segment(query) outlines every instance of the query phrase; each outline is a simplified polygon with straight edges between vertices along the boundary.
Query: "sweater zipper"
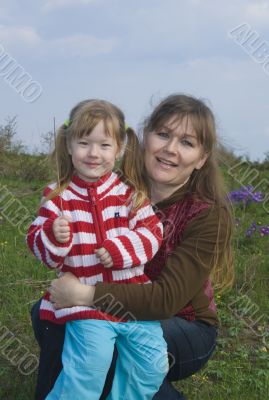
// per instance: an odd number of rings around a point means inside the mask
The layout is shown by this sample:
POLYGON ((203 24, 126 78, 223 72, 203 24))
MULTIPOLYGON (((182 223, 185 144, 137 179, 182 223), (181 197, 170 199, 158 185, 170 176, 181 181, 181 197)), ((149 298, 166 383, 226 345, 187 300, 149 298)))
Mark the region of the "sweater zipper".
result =
POLYGON ((92 211, 94 227, 95 227, 96 237, 97 247, 100 247, 102 244, 104 240, 104 239, 101 228, 102 221, 100 221, 99 214, 97 207, 97 203, 95 190, 92 188, 90 188, 90 194, 91 202, 93 210, 92 211))
MULTIPOLYGON (((90 188, 90 192, 91 200, 93 211, 92 213, 93 217, 93 221, 95 228, 96 236, 97 248, 101 247, 103 242, 105 239, 104 230, 102 229, 103 225, 103 222, 101 218, 100 219, 100 214, 97 206, 97 202, 95 190, 92 188, 90 188)), ((110 273, 105 267, 102 273, 103 273, 104 280, 109 282, 111 277, 110 278, 110 273)))

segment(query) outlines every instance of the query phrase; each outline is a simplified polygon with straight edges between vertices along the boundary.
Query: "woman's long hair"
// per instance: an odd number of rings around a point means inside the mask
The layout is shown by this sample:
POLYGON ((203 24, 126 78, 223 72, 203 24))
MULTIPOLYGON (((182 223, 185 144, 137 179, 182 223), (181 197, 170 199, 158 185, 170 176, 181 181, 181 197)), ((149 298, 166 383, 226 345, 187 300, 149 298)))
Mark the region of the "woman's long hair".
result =
POLYGON ((146 119, 144 127, 144 142, 147 135, 151 132, 161 127, 171 120, 179 123, 183 120, 190 123, 196 133, 198 141, 207 157, 206 161, 200 169, 194 170, 189 179, 188 185, 191 193, 200 200, 208 202, 215 205, 220 216, 224 208, 227 216, 227 226, 224 247, 224 255, 221 254, 218 244, 221 220, 219 218, 217 243, 214 252, 214 256, 213 267, 211 276, 215 287, 221 290, 229 289, 232 286, 234 279, 233 255, 231 241, 233 226, 233 220, 231 207, 227 199, 227 192, 221 172, 218 163, 219 158, 217 142, 216 127, 214 115, 207 105, 202 101, 191 96, 180 94, 175 94, 167 97, 156 107, 148 119, 146 119))

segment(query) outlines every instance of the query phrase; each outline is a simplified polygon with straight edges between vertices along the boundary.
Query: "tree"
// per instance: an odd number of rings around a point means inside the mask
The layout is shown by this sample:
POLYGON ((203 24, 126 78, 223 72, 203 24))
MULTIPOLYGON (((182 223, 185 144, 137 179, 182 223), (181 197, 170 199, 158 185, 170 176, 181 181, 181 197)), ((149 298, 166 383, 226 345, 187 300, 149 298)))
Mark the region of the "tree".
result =
POLYGON ((44 133, 41 135, 41 139, 42 147, 41 154, 46 154, 51 153, 54 147, 55 143, 54 132, 50 131, 46 133, 44 133))
POLYGON ((0 125, 0 154, 7 153, 14 153, 18 154, 22 152, 24 148, 24 147, 20 141, 14 141, 14 138, 17 133, 17 117, 15 116, 13 117, 7 117, 6 120, 5 125, 0 125))

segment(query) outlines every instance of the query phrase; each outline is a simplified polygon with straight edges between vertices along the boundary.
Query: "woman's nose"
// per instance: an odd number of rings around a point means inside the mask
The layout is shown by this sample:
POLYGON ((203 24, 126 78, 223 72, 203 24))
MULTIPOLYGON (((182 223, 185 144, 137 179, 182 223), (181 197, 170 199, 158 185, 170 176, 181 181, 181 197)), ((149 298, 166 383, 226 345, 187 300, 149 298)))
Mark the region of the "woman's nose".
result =
POLYGON ((173 154, 177 152, 177 145, 176 140, 172 139, 168 141, 167 142, 164 147, 164 151, 168 152, 169 153, 173 153, 173 154))

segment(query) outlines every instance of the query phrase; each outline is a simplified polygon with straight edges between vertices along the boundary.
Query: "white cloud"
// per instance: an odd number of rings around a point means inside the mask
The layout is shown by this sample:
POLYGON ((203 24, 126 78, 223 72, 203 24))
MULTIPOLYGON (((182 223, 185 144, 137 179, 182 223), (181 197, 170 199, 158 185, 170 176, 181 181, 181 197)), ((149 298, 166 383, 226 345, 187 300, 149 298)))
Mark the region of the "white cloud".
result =
POLYGON ((14 20, 14 14, 17 6, 16 1, 17 0, 1 0, 0 3, 0 14, 1 22, 14 20))
POLYGON ((33 27, 14 27, 0 25, 0 41, 6 52, 20 53, 22 50, 25 55, 27 50, 31 51, 35 50, 34 54, 42 58, 45 57, 51 57, 54 59, 66 59, 75 57, 79 57, 82 59, 102 54, 109 54, 118 46, 118 41, 114 38, 99 38, 92 35, 82 34, 75 34, 70 36, 48 40, 40 37, 33 27))
POLYGON ((87 5, 92 3, 96 1, 97 0, 47 0, 43 6, 43 10, 48 12, 53 10, 55 9, 64 8, 82 5, 87 5))
POLYGON ((5 100, 1 110, 3 115, 18 114, 25 125, 22 130, 24 137, 33 133, 28 143, 36 140, 36 131, 46 130, 51 111, 61 113, 60 119, 64 119, 72 102, 90 96, 107 98, 124 107, 128 114, 128 122, 138 120, 145 112, 152 94, 158 98, 175 91, 182 91, 210 99, 217 116, 221 122, 221 134, 227 135, 236 149, 243 145, 250 151, 253 157, 263 153, 268 140, 268 109, 263 108, 268 99, 269 79, 262 67, 257 63, 236 44, 227 33, 244 22, 257 32, 262 40, 267 40, 269 13, 269 0, 238 0, 229 2, 206 0, 166 0, 137 1, 115 0, 41 0, 36 1, 0 0, 0 45, 23 64, 44 87, 44 93, 36 103, 30 106, 37 111, 28 115, 20 99, 10 88, 2 82, 5 100), (38 128, 30 128, 35 123, 38 128))
POLYGON ((253 22, 261 23, 265 22, 268 27, 269 15, 269 3, 268 1, 264 1, 256 2, 258 1, 253 1, 246 5, 246 7, 245 12, 247 20, 253 22))
POLYGON ((7 9, 2 5, 0 5, 0 13, 2 22, 4 20, 9 20, 10 18, 10 14, 8 9, 7 9))
POLYGON ((41 39, 37 33, 34 28, 25 26, 8 26, 0 25, 0 41, 3 45, 4 46, 14 45, 14 44, 19 47, 19 46, 23 45, 30 46, 35 46, 40 43, 41 39))
POLYGON ((52 51, 59 56, 63 58, 78 57, 82 58, 86 58, 101 54, 107 54, 111 53, 118 43, 116 39, 112 38, 108 38, 102 39, 89 35, 78 34, 72 36, 56 39, 52 41, 47 43, 48 51, 52 51))
POLYGON ((266 127, 264 131, 265 135, 269 137, 269 125, 267 126, 266 127))

